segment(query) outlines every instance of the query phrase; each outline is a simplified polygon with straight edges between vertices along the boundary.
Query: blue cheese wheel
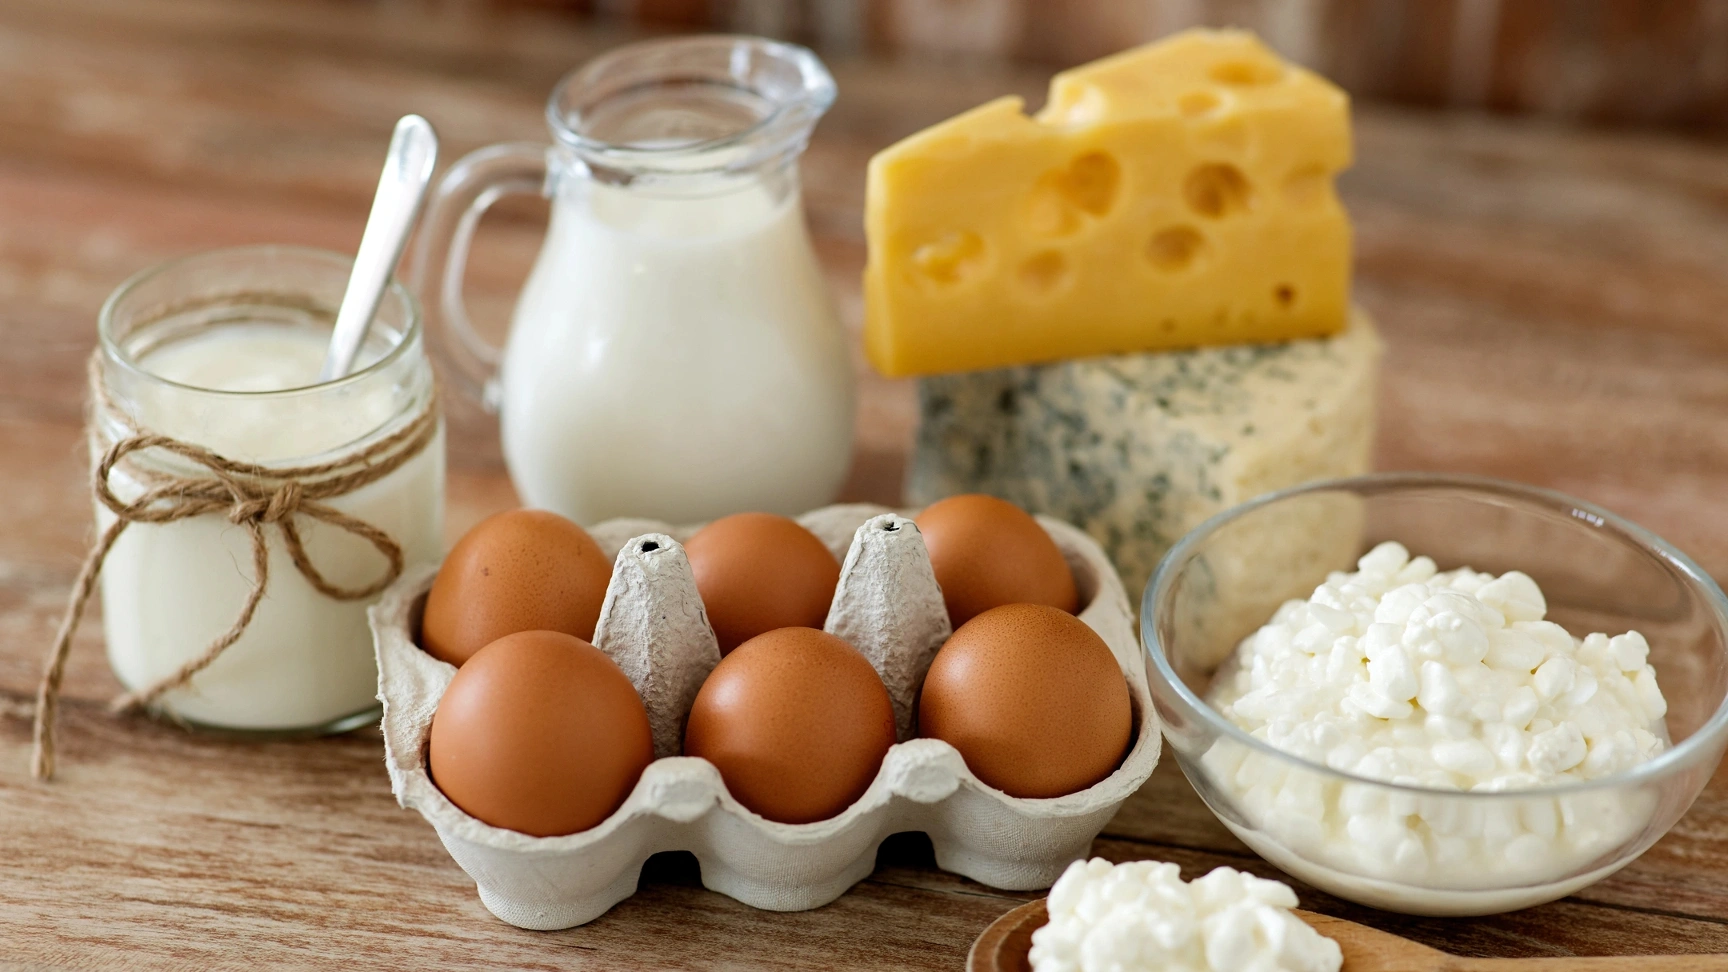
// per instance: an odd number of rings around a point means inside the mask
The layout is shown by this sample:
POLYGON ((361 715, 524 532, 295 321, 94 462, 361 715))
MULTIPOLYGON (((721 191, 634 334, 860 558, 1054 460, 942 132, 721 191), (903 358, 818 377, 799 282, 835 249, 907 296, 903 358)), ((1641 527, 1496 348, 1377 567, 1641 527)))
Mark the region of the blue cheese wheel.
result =
POLYGON ((1370 469, 1376 378, 1382 345, 1370 320, 1358 309, 1347 330, 1331 338, 1100 358, 928 377, 920 380, 920 421, 907 484, 908 501, 921 505, 956 493, 985 492, 1075 524, 1090 533, 1109 552, 1130 592, 1141 591, 1158 560, 1186 532, 1218 512, 1265 493, 1312 480, 1363 473, 1370 469))

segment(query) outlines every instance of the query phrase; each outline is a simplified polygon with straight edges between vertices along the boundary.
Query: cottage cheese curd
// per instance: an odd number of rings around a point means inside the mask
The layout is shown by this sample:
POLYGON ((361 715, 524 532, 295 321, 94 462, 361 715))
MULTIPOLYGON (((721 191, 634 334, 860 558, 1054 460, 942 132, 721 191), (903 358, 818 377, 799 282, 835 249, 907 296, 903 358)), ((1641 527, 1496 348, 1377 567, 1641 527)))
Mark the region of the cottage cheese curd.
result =
POLYGON ((1034 972, 1338 972, 1343 961, 1339 947, 1289 912, 1298 902, 1289 886, 1222 867, 1190 883, 1182 882, 1177 865, 1144 860, 1114 865, 1103 859, 1074 862, 1052 888, 1048 898, 1049 923, 1033 932, 1030 958, 1034 972))
MULTIPOLYGON (((1467 913, 1475 907, 1408 894, 1409 889, 1526 888, 1573 880, 1610 850, 1636 835, 1653 810, 1653 795, 1634 789, 1588 789, 1572 793, 1465 799, 1443 791, 1525 791, 1597 779, 1650 759, 1666 748, 1665 702, 1640 633, 1572 635, 1547 619, 1545 595, 1530 577, 1514 570, 1497 576, 1464 569, 1445 572, 1396 543, 1383 543, 1360 559, 1357 573, 1334 573, 1308 600, 1286 602, 1266 625, 1243 641, 1215 679, 1208 701, 1231 721, 1277 749, 1352 775, 1437 791, 1433 796, 1339 780, 1221 739, 1201 760, 1217 783, 1230 791, 1251 827, 1231 827, 1279 865, 1332 890, 1347 876, 1391 881, 1403 889, 1383 906, 1437 913, 1467 913)), ((1556 884, 1531 901, 1507 900, 1511 907, 1555 896, 1556 884)))

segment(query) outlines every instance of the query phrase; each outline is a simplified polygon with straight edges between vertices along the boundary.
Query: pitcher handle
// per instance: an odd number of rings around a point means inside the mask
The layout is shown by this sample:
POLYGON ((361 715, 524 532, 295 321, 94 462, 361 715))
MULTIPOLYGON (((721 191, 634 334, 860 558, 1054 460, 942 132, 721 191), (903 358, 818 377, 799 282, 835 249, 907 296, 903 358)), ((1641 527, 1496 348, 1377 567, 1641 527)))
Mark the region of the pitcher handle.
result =
POLYGON ((503 143, 479 149, 458 160, 441 179, 430 202, 412 270, 412 287, 422 300, 430 341, 455 375, 457 387, 489 412, 497 412, 501 396, 498 378, 501 350, 476 333, 466 309, 462 285, 472 236, 487 208, 509 193, 545 195, 549 171, 546 146, 532 143, 503 143))

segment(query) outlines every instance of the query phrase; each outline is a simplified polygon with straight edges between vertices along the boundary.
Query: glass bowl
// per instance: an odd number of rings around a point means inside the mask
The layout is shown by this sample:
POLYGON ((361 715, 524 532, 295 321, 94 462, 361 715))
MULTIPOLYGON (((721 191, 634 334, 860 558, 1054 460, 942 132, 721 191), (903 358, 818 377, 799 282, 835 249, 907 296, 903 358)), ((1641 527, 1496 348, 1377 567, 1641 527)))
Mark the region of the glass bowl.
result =
POLYGON ((1160 562, 1143 598, 1141 621, 1152 695, 1180 769, 1211 810, 1248 846, 1288 874, 1342 898, 1390 911, 1439 916, 1496 914, 1559 898, 1612 874, 1650 847, 1684 813, 1715 771, 1728 737, 1728 598, 1697 564, 1661 538, 1600 508, 1552 491, 1479 477, 1398 473, 1326 481, 1275 493, 1215 516, 1182 539, 1160 562), (1356 558, 1384 540, 1396 540, 1447 570, 1463 566, 1498 574, 1515 568, 1533 576, 1548 597, 1548 617, 1578 637, 1593 632, 1641 631, 1669 707, 1665 719, 1672 746, 1648 762, 1595 780, 1537 789, 1465 792, 1393 784, 1344 772, 1285 753, 1237 728, 1204 701, 1216 669, 1288 599, 1304 599, 1334 570, 1354 571, 1356 558))

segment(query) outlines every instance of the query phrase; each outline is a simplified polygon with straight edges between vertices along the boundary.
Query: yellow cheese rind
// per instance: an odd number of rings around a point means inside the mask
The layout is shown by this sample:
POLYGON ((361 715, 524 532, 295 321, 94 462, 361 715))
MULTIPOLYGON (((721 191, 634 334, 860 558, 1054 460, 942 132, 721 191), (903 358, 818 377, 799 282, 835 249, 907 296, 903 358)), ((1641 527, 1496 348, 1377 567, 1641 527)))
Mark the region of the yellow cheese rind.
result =
POLYGON ((943 373, 1119 353, 1321 336, 1338 332, 1347 321, 1351 231, 1332 182, 1351 159, 1347 96, 1321 77, 1281 61, 1249 33, 1192 31, 1057 75, 1045 110, 1028 118, 1018 97, 1000 98, 903 140, 872 158, 867 177, 866 349, 875 368, 889 376, 943 373))

